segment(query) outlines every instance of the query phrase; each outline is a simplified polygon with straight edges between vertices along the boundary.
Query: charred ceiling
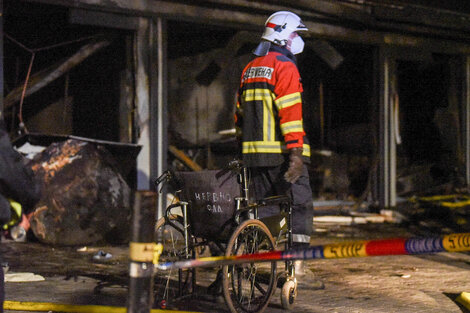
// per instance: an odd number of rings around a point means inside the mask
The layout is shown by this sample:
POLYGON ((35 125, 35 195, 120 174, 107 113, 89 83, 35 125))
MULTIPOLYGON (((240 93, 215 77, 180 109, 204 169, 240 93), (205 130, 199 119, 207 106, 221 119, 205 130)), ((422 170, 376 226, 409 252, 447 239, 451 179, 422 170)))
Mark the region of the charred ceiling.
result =
POLYGON ((335 0, 331 1, 321 0, 312 1, 308 0, 260 1, 233 0, 177 1, 125 1, 121 0, 107 1, 96 1, 80 0, 71 2, 60 0, 28 0, 35 2, 58 4, 71 7, 86 8, 129 15, 163 16, 169 19, 195 21, 210 24, 233 26, 248 30, 257 30, 264 22, 265 16, 275 11, 288 9, 301 15, 309 27, 312 36, 329 38, 334 37, 344 40, 368 43, 386 43, 391 41, 411 45, 421 44, 421 41, 399 40, 400 36, 415 36, 421 38, 451 40, 466 43, 470 42, 470 11, 467 5, 461 3, 445 1, 388 1, 366 0, 335 0))

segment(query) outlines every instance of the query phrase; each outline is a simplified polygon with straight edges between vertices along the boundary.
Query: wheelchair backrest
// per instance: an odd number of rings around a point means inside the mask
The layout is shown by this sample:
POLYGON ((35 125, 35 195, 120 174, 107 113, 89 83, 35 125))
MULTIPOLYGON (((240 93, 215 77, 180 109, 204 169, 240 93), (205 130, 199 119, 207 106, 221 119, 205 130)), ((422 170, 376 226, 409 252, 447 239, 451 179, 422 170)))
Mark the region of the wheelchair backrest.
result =
POLYGON ((176 172, 175 174, 179 180, 182 188, 180 199, 189 203, 188 214, 191 233, 196 236, 213 241, 217 241, 222 242, 228 240, 233 230, 234 215, 236 208, 236 203, 235 198, 240 196, 240 187, 237 180, 237 175, 229 171, 218 177, 217 173, 221 174, 223 172, 216 170, 205 170, 196 172, 176 172))

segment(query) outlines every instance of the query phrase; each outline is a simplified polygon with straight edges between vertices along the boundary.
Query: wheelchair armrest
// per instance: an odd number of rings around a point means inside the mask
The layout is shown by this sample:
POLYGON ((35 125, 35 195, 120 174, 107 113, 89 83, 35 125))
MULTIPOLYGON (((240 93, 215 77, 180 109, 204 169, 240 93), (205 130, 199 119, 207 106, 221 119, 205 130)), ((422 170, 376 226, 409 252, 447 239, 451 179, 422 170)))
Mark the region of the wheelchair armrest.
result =
POLYGON ((236 211, 235 216, 236 220, 242 213, 249 211, 256 208, 260 209, 264 206, 275 205, 279 205, 279 206, 282 212, 284 207, 284 212, 290 212, 291 210, 291 201, 289 197, 284 195, 280 195, 282 196, 273 196, 262 199, 253 204, 251 204, 246 207, 241 208, 236 211), (285 205, 287 206, 282 206, 285 205))
POLYGON ((290 204, 290 199, 288 196, 282 195, 280 196, 273 196, 265 198, 256 202, 259 204, 257 205, 264 206, 275 204, 279 204, 286 203, 290 204))
POLYGON ((254 208, 258 207, 258 204, 251 204, 245 207, 240 208, 237 210, 236 210, 234 218, 236 219, 234 220, 238 220, 239 216, 244 213, 254 209, 254 208))

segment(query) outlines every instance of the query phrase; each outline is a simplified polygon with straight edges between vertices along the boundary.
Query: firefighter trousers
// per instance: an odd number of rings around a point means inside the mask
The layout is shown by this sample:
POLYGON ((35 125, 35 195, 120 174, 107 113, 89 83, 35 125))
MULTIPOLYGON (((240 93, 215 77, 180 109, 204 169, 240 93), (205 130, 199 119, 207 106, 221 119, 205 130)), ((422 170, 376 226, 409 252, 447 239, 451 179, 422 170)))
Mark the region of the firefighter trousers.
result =
MULTIPOLYGON (((254 167, 250 168, 251 178, 250 190, 251 190, 250 198, 254 200, 260 200, 264 198, 272 196, 285 195, 289 196, 292 202, 293 218, 292 225, 292 229, 294 246, 309 245, 313 227, 313 199, 307 167, 304 163, 301 177, 293 184, 286 182, 283 176, 287 169, 288 164, 284 164, 276 167, 254 167)), ((258 213, 260 218, 262 218, 279 214, 279 207, 262 207, 258 213)))

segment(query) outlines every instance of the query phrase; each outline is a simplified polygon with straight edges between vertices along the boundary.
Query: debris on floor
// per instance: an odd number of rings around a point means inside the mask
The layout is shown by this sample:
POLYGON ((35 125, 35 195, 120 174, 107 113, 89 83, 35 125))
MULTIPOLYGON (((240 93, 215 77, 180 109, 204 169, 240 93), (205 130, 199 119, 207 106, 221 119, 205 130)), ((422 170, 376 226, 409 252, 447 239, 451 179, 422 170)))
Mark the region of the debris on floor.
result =
POLYGON ((112 254, 106 252, 102 250, 101 249, 98 253, 93 256, 93 261, 100 262, 107 261, 111 259, 113 257, 112 254))
POLYGON ((381 210, 380 213, 364 213, 360 212, 350 211, 343 210, 340 214, 332 215, 326 215, 314 216, 313 220, 314 224, 331 224, 352 225, 356 224, 379 223, 401 223, 406 220, 406 217, 397 211, 391 210, 381 210))
POLYGON ((45 279, 43 276, 36 274, 28 272, 20 272, 16 273, 10 272, 12 273, 7 273, 4 275, 5 279, 4 277, 5 282, 31 282, 44 281, 45 279))
POLYGON ((466 194, 449 194, 447 195, 433 195, 420 197, 416 196, 409 199, 409 205, 407 211, 411 221, 431 230, 439 230, 439 232, 466 232, 470 231, 470 196, 466 194))

